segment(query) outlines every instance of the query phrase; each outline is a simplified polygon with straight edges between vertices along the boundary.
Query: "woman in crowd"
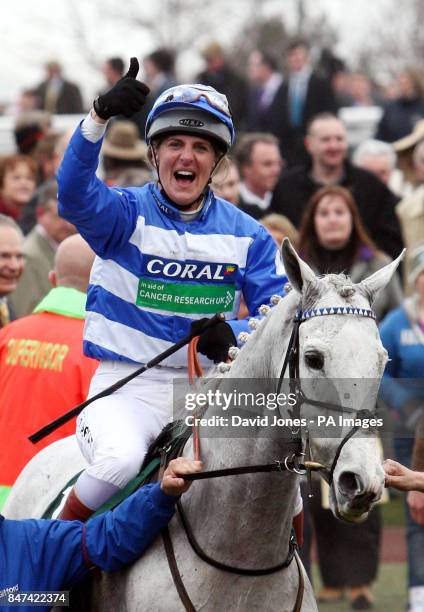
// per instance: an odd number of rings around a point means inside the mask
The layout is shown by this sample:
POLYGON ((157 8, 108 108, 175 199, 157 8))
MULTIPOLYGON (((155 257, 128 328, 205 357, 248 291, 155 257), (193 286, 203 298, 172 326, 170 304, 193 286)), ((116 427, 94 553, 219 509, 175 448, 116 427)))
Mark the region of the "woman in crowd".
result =
MULTIPOLYGON (((384 266, 390 261, 389 257, 377 249, 365 230, 356 205, 350 192, 341 186, 329 186, 321 189, 314 194, 306 208, 300 228, 299 245, 303 259, 319 274, 346 272, 353 282, 357 283, 384 266)), ((402 298, 402 293, 399 278, 395 275, 384 291, 379 294, 372 306, 379 320, 391 310, 400 305, 402 298)))
MULTIPOLYGON (((395 429, 398 434, 394 439, 394 451, 398 461, 415 470, 424 471, 424 387, 423 383, 424 365, 424 243, 411 253, 410 263, 409 284, 414 290, 412 296, 405 299, 400 307, 388 315, 381 324, 380 334, 384 346, 388 352, 389 358, 381 387, 382 398, 392 411, 395 429)), ((411 491, 407 497, 406 509, 409 595, 409 611, 417 612, 424 610, 424 565, 423 561, 424 541, 424 493, 420 491, 411 491)))
MULTIPOLYGON (((356 284, 388 263, 389 258, 377 249, 365 231, 356 205, 350 192, 339 186, 327 186, 316 192, 306 207, 300 229, 299 246, 302 257, 318 273, 346 273, 356 284)), ((338 601, 344 597, 345 590, 354 610, 372 608, 373 600, 369 585, 374 581, 377 572, 380 534, 380 516, 377 508, 372 511, 366 523, 359 525, 346 525, 335 519, 330 510, 323 507, 319 482, 313 484, 314 497, 308 504, 315 532, 321 573, 324 587, 318 595, 320 601, 338 601), (355 550, 355 562, 352 564, 352 550, 355 550), (331 539, 332 547, 327 545, 331 539)), ((372 307, 379 319, 400 304, 402 296, 399 279, 395 277, 376 299, 372 307)))
POLYGON ((35 161, 27 155, 11 155, 3 158, 0 162, 0 213, 4 214, 12 218, 19 223, 25 207, 31 199, 36 188, 37 168, 35 161))

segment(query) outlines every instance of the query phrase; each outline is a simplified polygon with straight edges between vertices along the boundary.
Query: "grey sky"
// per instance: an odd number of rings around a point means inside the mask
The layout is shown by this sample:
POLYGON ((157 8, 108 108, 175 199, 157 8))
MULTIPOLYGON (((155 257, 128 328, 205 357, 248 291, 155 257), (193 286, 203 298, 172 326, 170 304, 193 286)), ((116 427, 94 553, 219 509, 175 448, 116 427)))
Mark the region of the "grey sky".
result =
MULTIPOLYGON (((0 61, 0 101, 13 101, 21 89, 38 83, 43 77, 43 64, 47 59, 56 58, 62 62, 68 78, 81 84, 85 98, 89 99, 102 84, 102 77, 92 68, 88 68, 83 60, 70 23, 73 5, 77 7, 84 16, 85 30, 89 33, 88 42, 93 58, 99 62, 106 56, 119 55, 126 59, 135 54, 140 57, 155 47, 156 41, 146 33, 141 36, 137 28, 130 28, 119 22, 102 19, 98 12, 103 3, 94 1, 76 0, 17 0, 2 4, 2 18, 0 22, 0 37, 7 52, 2 54, 0 61)), ((307 6, 309 11, 325 11, 339 30, 341 41, 337 50, 344 56, 352 58, 378 22, 380 10, 392 0, 350 0, 309 0, 307 6)), ((259 0, 262 10, 268 15, 283 16, 289 25, 294 23, 295 0, 259 0)), ((229 42, 238 28, 237 9, 243 10, 243 0, 233 0, 231 15, 223 15, 223 22, 219 32, 213 32, 210 38, 220 38, 224 44, 229 42)), ((201 60, 197 53, 186 53, 187 60, 179 63, 181 77, 188 78, 200 68, 201 60)), ((118 0, 108 0, 109 6, 126 7, 126 3, 118 0)), ((214 11, 214 2, 205 5, 205 11, 214 11)), ((205 42, 209 35, 205 31, 205 42)))

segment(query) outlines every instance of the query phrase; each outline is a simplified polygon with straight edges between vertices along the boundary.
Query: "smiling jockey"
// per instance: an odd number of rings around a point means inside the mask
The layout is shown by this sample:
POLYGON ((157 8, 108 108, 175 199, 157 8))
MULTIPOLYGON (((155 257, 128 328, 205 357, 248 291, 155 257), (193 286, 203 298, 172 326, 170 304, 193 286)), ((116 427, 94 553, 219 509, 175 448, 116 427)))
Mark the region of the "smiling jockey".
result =
MULTIPOLYGON (((147 119, 146 134, 150 158, 157 171, 158 181, 139 188, 109 188, 94 175, 108 118, 117 115, 131 116, 140 109, 148 92, 147 87, 136 80, 139 62, 133 57, 129 72, 107 93, 94 101, 94 108, 74 133, 58 173, 60 215, 75 224, 97 255, 92 271, 88 292, 84 347, 85 354, 101 361, 90 388, 91 397, 133 371, 188 334, 193 321, 224 311, 226 320, 203 334, 198 344, 204 366, 225 360, 230 346, 235 345, 238 333, 247 329, 247 321, 236 320, 242 294, 251 315, 274 294, 281 294, 286 277, 279 269, 279 256, 272 238, 262 226, 228 202, 215 197, 209 186, 212 174, 233 143, 234 128, 226 97, 210 87, 202 85, 182 85, 166 90, 156 101, 147 119)), ((185 351, 181 350, 157 367, 153 368, 109 396, 96 401, 84 410, 78 419, 77 436, 82 452, 90 465, 80 477, 61 514, 62 518, 86 518, 138 473, 149 444, 172 418, 172 380, 187 376, 185 351)))

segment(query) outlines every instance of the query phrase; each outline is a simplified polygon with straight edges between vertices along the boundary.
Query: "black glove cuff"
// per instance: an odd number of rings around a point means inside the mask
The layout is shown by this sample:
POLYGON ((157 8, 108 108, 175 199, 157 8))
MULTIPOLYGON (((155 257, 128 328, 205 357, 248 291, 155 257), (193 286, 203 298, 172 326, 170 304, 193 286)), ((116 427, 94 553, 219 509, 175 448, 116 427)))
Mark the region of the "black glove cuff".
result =
POLYGON ((97 116, 104 120, 107 120, 112 116, 107 107, 102 106, 101 102, 100 101, 100 97, 99 97, 94 100, 93 105, 94 111, 96 112, 97 116))

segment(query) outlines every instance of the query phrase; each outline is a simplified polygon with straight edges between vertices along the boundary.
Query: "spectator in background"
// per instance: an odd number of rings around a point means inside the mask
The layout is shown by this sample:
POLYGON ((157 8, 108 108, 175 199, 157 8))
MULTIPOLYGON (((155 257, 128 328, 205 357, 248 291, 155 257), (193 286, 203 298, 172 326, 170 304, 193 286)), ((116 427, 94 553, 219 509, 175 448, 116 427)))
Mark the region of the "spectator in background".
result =
POLYGON ((331 83, 334 93, 337 107, 349 107, 353 105, 354 100, 350 90, 351 86, 350 79, 351 81, 351 74, 347 68, 345 62, 338 58, 333 58, 331 76, 331 83))
POLYGON ((228 99, 234 122, 238 130, 244 129, 247 117, 248 85, 244 78, 239 74, 229 65, 222 47, 218 42, 212 42, 202 50, 202 55, 206 63, 206 69, 195 77, 196 82, 212 86, 218 91, 224 94, 228 99))
POLYGON ((289 45, 287 54, 288 76, 276 94, 267 114, 267 119, 263 129, 275 135, 279 140, 282 155, 289 167, 304 163, 306 159, 306 154, 304 146, 304 138, 306 131, 306 126, 313 116, 325 111, 336 112, 337 108, 336 100, 330 81, 318 75, 311 67, 309 53, 309 47, 306 41, 297 38, 289 45))
POLYGON ((61 134, 51 131, 46 133, 42 139, 38 141, 32 155, 37 164, 38 172, 38 184, 51 180, 55 177, 56 167, 56 145, 61 134))
POLYGON ((236 145, 234 153, 242 179, 239 190, 239 208, 254 218, 259 219, 269 210, 273 190, 278 180, 283 164, 281 157, 277 138, 271 134, 256 132, 243 135, 236 145))
POLYGON ((414 192, 424 181, 424 158, 422 150, 419 146, 424 139, 424 118, 416 123, 412 132, 403 138, 393 143, 393 147, 398 157, 397 165, 402 174, 402 179, 399 187, 403 196, 407 196, 414 192))
POLYGON ((36 188, 37 169, 36 164, 31 157, 23 155, 11 155, 0 160, 0 213, 9 216, 19 223, 23 213, 23 210, 30 200, 36 188))
POLYGON ((140 137, 144 139, 146 119, 153 105, 154 101, 161 93, 177 84, 175 76, 175 55, 171 50, 164 48, 159 48, 143 58, 144 81, 150 89, 150 94, 147 99, 144 107, 137 113, 130 118, 137 126, 139 131, 140 137))
POLYGON ((139 137, 137 128, 132 121, 124 120, 112 123, 106 135, 101 151, 103 158, 103 165, 105 173, 104 180, 109 185, 114 185, 117 178, 123 171, 131 168, 135 168, 147 170, 150 166, 147 157, 147 145, 139 137))
POLYGON ((353 153, 352 160, 355 166, 367 170, 379 178, 385 185, 389 186, 391 177, 396 167, 397 157, 395 152, 393 146, 385 142, 372 139, 368 139, 360 144, 353 153))
POLYGON ((364 107, 371 106, 375 106, 377 103, 376 99, 373 93, 372 83, 367 75, 361 72, 353 72, 350 77, 350 93, 352 97, 352 106, 360 106, 364 107))
MULTIPOLYGON (((305 209, 299 233, 299 248, 303 259, 319 274, 333 273, 338 274, 344 271, 355 284, 389 263, 390 259, 384 252, 378 250, 366 231, 360 218, 358 208, 349 190, 337 185, 323 187, 313 195, 305 209)), ((373 303, 373 309, 378 319, 382 319, 388 312, 400 305, 402 298, 402 293, 398 277, 394 275, 384 291, 380 292, 373 303)))
POLYGON ((315 117, 309 124, 305 144, 310 158, 308 163, 304 166, 283 171, 274 191, 270 209, 286 216, 299 228, 301 218, 308 201, 317 190, 326 185, 340 185, 350 190, 357 205, 366 230, 378 247, 393 258, 398 256, 402 248, 402 242, 399 223, 395 213, 396 196, 378 179, 367 171, 356 167, 347 160, 347 139, 345 125, 336 117, 328 113, 324 113, 315 117))
MULTIPOLYGON (((339 185, 321 188, 313 195, 304 212, 299 235, 299 248, 302 257, 317 274, 335 273, 346 273, 354 283, 358 283, 387 264, 391 260, 376 248, 363 227, 357 207, 350 192, 339 185)), ((324 587, 318 595, 318 601, 336 601, 342 598, 345 588, 353 606, 363 610, 372 606, 372 596, 368 586, 376 579, 378 562, 380 527, 380 517, 378 509, 374 509, 366 522, 360 525, 346 525, 334 517, 330 510, 322 507, 320 482, 315 481, 313 486, 314 498, 307 503, 312 516, 317 545, 319 562, 324 587), (355 552, 355 562, 353 567, 350 554, 354 546, 355 552), (328 546, 330 534, 332 546, 328 546)), ((379 319, 402 302, 402 294, 398 278, 395 274, 384 290, 379 293, 373 304, 373 309, 379 319)))
POLYGON ((121 57, 113 57, 107 59, 103 64, 101 69, 106 81, 105 86, 99 95, 104 94, 122 78, 124 74, 124 63, 121 57))
MULTIPOLYGON (((40 188, 44 181, 53 179, 60 163, 67 145, 73 131, 69 130, 61 134, 49 133, 39 141, 33 152, 33 157, 39 165, 37 171, 38 177, 42 181, 40 188), (51 150, 52 141, 54 141, 53 153, 51 150)), ((36 210, 37 202, 37 191, 35 191, 33 196, 29 202, 24 208, 19 224, 25 236, 33 229, 37 222, 36 210)))
POLYGON ((275 96, 283 81, 283 76, 278 70, 277 61, 269 54, 257 49, 249 54, 248 63, 248 77, 250 85, 249 89, 247 122, 246 129, 249 131, 262 131, 267 112, 275 96))
POLYGON ((269 232, 274 239, 278 247, 280 248, 285 237, 288 237, 293 246, 297 249, 298 245, 299 233, 286 216, 275 213, 271 213, 260 219, 259 221, 269 232))
POLYGON ((407 250, 404 271, 405 292, 409 294, 414 290, 409 281, 412 251, 418 246, 424 242, 424 121, 420 121, 411 135, 393 144, 399 150, 400 166, 405 170, 404 174, 408 187, 407 193, 395 209, 400 221, 403 237, 407 250))
POLYGON ((16 118, 14 128, 14 136, 18 152, 25 155, 29 155, 33 153, 37 145, 45 136, 51 127, 51 116, 49 112, 38 110, 24 112, 16 118))
POLYGON ((218 169, 212 178, 211 188, 217 196, 239 207, 240 195, 240 176, 238 167, 234 160, 228 158, 227 162, 224 167, 218 169))
POLYGON ((79 234, 63 240, 56 253, 53 268, 49 270, 50 291, 36 307, 33 314, 15 321, 0 331, 0 449, 0 509, 19 473, 30 459, 42 448, 55 441, 75 432, 75 420, 64 425, 35 446, 27 439, 29 435, 86 398, 91 378, 98 364, 96 360, 84 356, 82 352, 82 340, 85 312, 86 293, 91 269, 95 254, 79 234))
POLYGON ((47 111, 53 114, 75 114, 83 112, 83 102, 79 87, 75 84, 64 79, 62 72, 62 67, 58 61, 52 60, 45 65, 46 73, 46 79, 36 87, 35 91, 39 99, 39 108, 47 111))
POLYGON ((36 208, 37 224, 24 240, 23 248, 26 261, 25 269, 19 284, 15 291, 10 297, 10 304, 14 313, 15 317, 22 317, 31 313, 36 305, 48 292, 50 288, 49 273, 53 266, 55 253, 60 243, 69 236, 75 233, 75 227, 71 224, 58 216, 57 205, 57 193, 58 187, 55 179, 43 184, 37 194, 37 204, 36 208))
POLYGON ((23 89, 20 93, 16 101, 6 108, 5 114, 7 115, 18 116, 29 111, 37 110, 38 102, 38 98, 34 89, 23 89))
POLYGON ((8 296, 16 289, 18 282, 22 275, 25 263, 23 252, 23 235, 19 227, 13 219, 0 213, 0 329, 8 324, 14 314, 10 312, 8 301, 8 296))
POLYGON ((424 118, 424 101, 422 84, 416 70, 409 69, 401 72, 397 75, 398 97, 385 104, 383 114, 376 131, 376 138, 391 143, 411 133, 418 120, 424 118))
MULTIPOLYGON (((424 436, 423 408, 424 404, 423 368, 424 358, 424 243, 414 251, 411 261, 409 282, 413 289, 413 295, 405 300, 400 307, 385 318, 380 327, 381 340, 388 353, 389 358, 380 389, 382 398, 392 411, 398 435, 394 437, 393 443, 396 459, 401 463, 415 470, 424 470, 423 440, 424 436)), ((408 558, 409 612, 421 612, 424 608, 424 567, 422 554, 424 549, 424 494, 416 492, 408 494, 405 507, 406 511, 407 529, 406 533, 408 558)))

